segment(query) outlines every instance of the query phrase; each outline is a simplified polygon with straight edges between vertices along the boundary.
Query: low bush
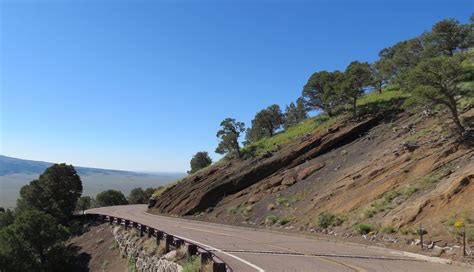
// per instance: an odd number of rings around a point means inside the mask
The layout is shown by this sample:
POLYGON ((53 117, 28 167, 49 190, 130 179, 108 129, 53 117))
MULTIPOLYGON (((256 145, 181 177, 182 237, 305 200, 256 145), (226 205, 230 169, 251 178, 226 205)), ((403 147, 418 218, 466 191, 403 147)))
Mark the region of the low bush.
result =
POLYGON ((328 212, 322 212, 318 217, 318 225, 323 228, 333 227, 338 226, 342 224, 344 220, 340 217, 328 212))
POLYGON ((391 225, 387 225, 387 226, 382 227, 381 232, 388 234, 392 234, 396 232, 395 228, 391 225))
POLYGON ((200 270, 200 265, 201 261, 200 257, 193 256, 189 258, 183 266, 182 272, 199 272, 200 270))
POLYGON ((277 221, 278 224, 283 226, 284 225, 288 224, 290 221, 291 220, 287 217, 284 217, 280 219, 277 221))
POLYGON ((265 219, 265 224, 268 225, 272 225, 276 222, 278 221, 278 217, 276 215, 270 214, 271 215, 267 215, 265 219))
POLYGON ((362 234, 367 234, 374 230, 374 227, 372 225, 363 223, 359 223, 355 225, 354 224, 354 228, 359 234, 364 235, 362 234))

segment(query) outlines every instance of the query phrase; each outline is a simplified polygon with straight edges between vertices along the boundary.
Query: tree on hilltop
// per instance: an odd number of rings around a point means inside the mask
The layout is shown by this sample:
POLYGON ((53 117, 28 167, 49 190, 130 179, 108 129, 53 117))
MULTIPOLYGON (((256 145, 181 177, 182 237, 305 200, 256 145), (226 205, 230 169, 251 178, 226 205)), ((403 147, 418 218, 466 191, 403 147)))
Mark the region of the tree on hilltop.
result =
POLYGON ((336 106, 340 104, 340 103, 337 91, 337 84, 343 75, 341 72, 337 71, 333 72, 321 71, 312 74, 303 88, 302 96, 305 100, 308 108, 314 110, 319 109, 324 111, 330 116, 332 116, 336 106))
POLYGON ((292 102, 290 103, 291 104, 286 106, 286 108, 284 116, 284 121, 283 125, 285 129, 287 129, 299 123, 308 118, 308 116, 306 108, 304 99, 301 97, 297 99, 296 104, 292 102))
POLYGON ((245 124, 242 122, 238 122, 232 118, 227 118, 220 123, 221 129, 217 132, 216 137, 220 138, 220 141, 215 151, 216 153, 221 154, 225 154, 236 153, 239 158, 241 157, 240 146, 238 140, 241 133, 245 132, 245 124))
POLYGON ((428 103, 445 107, 448 109, 459 133, 462 136, 465 130, 459 118, 458 105, 460 98, 464 96, 474 96, 474 91, 471 85, 464 86, 460 83, 473 80, 474 70, 474 64, 472 54, 459 54, 452 57, 443 56, 425 60, 411 70, 408 76, 408 82, 414 95, 413 98, 421 103, 428 103))
POLYGON ((265 137, 272 137, 281 126, 283 123, 283 115, 279 106, 274 104, 262 110, 257 113, 252 121, 252 127, 247 130, 246 139, 246 144, 252 143, 257 141, 265 137))
POLYGON ((348 101, 351 106, 352 106, 354 117, 357 117, 357 100, 360 96, 364 94, 364 89, 371 84, 372 75, 371 74, 370 65, 366 62, 352 61, 346 69, 344 73, 344 78, 340 81, 339 86, 341 94, 344 100, 348 101))
POLYGON ((212 164, 212 159, 209 157, 208 152, 202 151, 196 153, 191 160, 190 163, 191 170, 187 172, 189 173, 187 174, 192 174, 198 171, 199 170, 204 168, 212 164))

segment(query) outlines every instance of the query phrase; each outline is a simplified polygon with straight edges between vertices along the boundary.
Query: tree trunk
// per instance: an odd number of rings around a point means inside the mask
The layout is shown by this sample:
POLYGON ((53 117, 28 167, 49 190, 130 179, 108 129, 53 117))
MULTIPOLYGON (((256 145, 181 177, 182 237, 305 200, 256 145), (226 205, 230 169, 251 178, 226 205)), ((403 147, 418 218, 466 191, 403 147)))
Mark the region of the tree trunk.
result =
POLYGON ((329 117, 332 117, 333 115, 332 110, 327 108, 326 110, 325 110, 329 117))
POLYGON ((454 122, 460 135, 462 136, 465 130, 459 119, 459 116, 454 98, 450 97, 449 100, 450 102, 448 108, 450 109, 452 116, 454 122))
POLYGON ((356 101, 357 103, 357 97, 354 97, 353 100, 353 104, 354 118, 357 118, 357 106, 356 101))
POLYGON ((236 141, 235 147, 236 149, 239 160, 241 158, 241 154, 239 144, 237 140, 236 141))

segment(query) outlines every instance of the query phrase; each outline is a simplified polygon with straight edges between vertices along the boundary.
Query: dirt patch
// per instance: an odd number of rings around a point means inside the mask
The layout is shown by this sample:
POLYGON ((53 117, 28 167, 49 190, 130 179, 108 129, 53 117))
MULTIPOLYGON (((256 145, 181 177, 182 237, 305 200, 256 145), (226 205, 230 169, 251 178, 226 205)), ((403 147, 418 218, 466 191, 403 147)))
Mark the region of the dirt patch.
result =
POLYGON ((118 271, 116 272, 124 271, 124 272, 128 271, 128 265, 127 260, 121 257, 116 245, 115 240, 110 228, 106 223, 98 226, 92 226, 89 231, 79 236, 73 238, 68 241, 68 245, 73 245, 79 247, 79 254, 84 254, 89 256, 90 258, 87 263, 86 267, 91 271, 118 271))

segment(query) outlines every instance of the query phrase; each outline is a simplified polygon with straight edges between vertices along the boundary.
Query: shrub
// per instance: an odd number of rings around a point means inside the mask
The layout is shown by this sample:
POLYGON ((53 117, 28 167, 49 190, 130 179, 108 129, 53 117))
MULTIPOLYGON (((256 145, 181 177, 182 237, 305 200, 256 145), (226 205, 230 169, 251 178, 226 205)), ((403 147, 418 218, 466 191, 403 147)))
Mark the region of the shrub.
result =
POLYGON ((283 226, 284 225, 285 225, 290 222, 290 219, 286 217, 284 217, 280 219, 277 221, 278 224, 283 226))
POLYGON ((338 216, 328 212, 322 212, 318 217, 318 225, 323 228, 333 227, 341 225, 344 221, 341 217, 338 216))
POLYGON ((335 216, 333 214, 327 213, 321 213, 318 218, 318 225, 323 228, 327 228, 330 226, 331 226, 335 216))
POLYGON ((186 245, 183 245, 179 247, 176 251, 176 258, 177 260, 185 258, 187 256, 187 252, 188 248, 186 245))
POLYGON ((416 234, 416 230, 415 232, 414 230, 409 228, 404 228, 406 229, 400 229, 400 233, 403 235, 414 235, 416 234))
POLYGON ((131 272, 135 272, 137 271, 136 266, 136 261, 135 257, 132 256, 128 258, 128 271, 131 272))
POLYGON ((200 271, 200 265, 201 261, 200 257, 193 256, 189 258, 183 266, 182 272, 196 272, 200 271))
POLYGON ((402 193, 406 198, 407 196, 407 198, 413 194, 418 191, 418 190, 419 189, 414 186, 409 185, 409 186, 404 189, 402 193))
POLYGON ((273 225, 276 221, 277 223, 278 217, 276 215, 270 214, 271 215, 267 215, 265 219, 265 224, 268 225, 273 225))
POLYGON ((232 206, 234 207, 229 207, 227 208, 227 212, 232 215, 235 215, 237 212, 239 207, 237 206, 232 206))
POLYGON ((391 225, 388 225, 384 227, 381 230, 382 232, 387 234, 391 234, 396 232, 395 228, 391 225))
POLYGON ((354 229, 360 234, 366 234, 370 233, 374 229, 372 225, 363 223, 359 223, 359 224, 354 225, 354 229))
POLYGON ((101 238, 96 240, 96 245, 99 245, 103 243, 104 241, 105 240, 101 238))

